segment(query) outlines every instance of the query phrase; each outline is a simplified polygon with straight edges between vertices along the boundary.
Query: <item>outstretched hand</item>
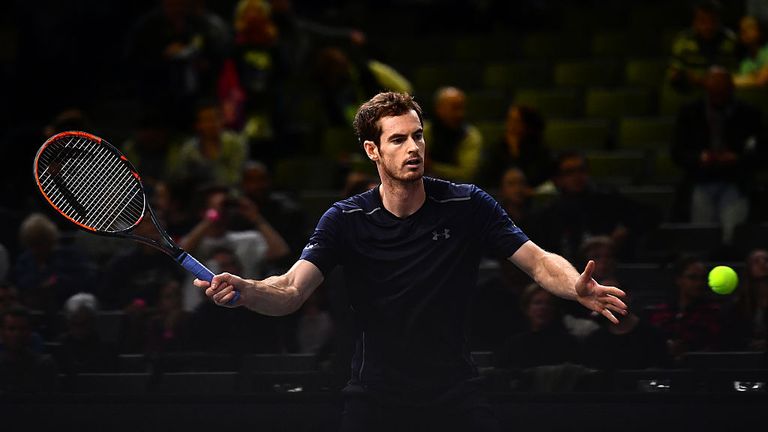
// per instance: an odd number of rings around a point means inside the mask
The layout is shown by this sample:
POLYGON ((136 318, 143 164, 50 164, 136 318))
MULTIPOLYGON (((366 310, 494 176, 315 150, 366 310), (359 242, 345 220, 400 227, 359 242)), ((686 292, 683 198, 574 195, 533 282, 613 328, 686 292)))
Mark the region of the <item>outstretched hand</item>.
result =
POLYGON ((247 282, 238 276, 227 273, 223 273, 213 277, 213 279, 210 283, 206 281, 198 279, 193 280, 194 285, 205 290, 206 296, 213 300, 216 305, 234 308, 243 305, 243 299, 241 293, 247 282))
POLYGON ((619 297, 625 297, 625 293, 621 290, 615 287, 609 286, 604 286, 596 282, 592 277, 595 266, 595 262, 590 260, 581 274, 576 283, 577 301, 587 308, 604 316, 616 325, 619 322, 614 313, 625 315, 627 314, 627 306, 619 297))

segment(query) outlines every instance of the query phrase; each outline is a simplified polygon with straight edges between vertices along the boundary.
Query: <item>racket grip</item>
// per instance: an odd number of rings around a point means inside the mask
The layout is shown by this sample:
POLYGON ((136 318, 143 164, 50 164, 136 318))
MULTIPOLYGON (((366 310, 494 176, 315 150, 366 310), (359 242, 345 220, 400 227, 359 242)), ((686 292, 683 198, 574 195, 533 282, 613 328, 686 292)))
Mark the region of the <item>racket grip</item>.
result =
MULTIPOLYGON (((209 270, 206 266, 201 263, 191 255, 185 252, 183 255, 178 258, 179 262, 183 268, 194 274, 196 278, 209 282, 211 282, 215 274, 209 270)), ((240 292, 235 290, 235 296, 228 304, 234 304, 240 299, 240 292)))

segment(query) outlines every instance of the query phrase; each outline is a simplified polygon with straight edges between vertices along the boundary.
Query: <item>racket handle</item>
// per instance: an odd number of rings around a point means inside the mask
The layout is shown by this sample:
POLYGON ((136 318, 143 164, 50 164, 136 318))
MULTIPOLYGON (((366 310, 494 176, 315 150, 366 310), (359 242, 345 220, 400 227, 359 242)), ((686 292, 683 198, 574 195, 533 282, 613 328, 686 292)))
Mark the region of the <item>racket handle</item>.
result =
MULTIPOLYGON (((209 270, 206 266, 201 263, 191 255, 185 252, 178 259, 181 266, 193 274, 199 279, 204 281, 211 282, 215 274, 209 270)), ((231 305, 235 304, 240 298, 240 292, 235 290, 235 297, 227 304, 231 305)))

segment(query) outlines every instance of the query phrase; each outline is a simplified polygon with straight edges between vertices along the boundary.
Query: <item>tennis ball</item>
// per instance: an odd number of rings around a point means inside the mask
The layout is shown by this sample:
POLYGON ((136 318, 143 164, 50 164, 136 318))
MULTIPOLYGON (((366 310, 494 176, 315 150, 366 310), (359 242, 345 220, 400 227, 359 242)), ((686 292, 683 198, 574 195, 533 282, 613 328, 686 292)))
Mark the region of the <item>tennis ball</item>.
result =
POLYGON ((716 266, 709 272, 708 279, 708 284, 715 293, 723 295, 728 295, 734 291, 738 283, 738 277, 736 272, 731 267, 725 266, 716 266))

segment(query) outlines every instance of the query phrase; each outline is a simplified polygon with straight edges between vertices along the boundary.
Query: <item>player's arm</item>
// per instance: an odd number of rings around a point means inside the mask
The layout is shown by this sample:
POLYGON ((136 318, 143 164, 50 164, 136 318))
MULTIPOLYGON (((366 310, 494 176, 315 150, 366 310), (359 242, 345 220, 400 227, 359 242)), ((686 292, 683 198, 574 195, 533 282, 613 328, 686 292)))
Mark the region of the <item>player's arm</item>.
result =
POLYGON ((194 283, 199 287, 205 289, 205 294, 220 306, 233 307, 244 306, 261 314, 275 316, 286 315, 296 311, 312 293, 323 280, 323 276, 320 270, 311 262, 304 260, 299 260, 283 275, 269 277, 263 280, 249 280, 227 273, 215 275, 211 283, 196 279, 194 283), (240 292, 240 297, 234 303, 230 303, 236 296, 235 291, 240 292))
POLYGON ((577 301, 589 309, 601 314, 613 322, 618 322, 613 312, 625 315, 627 307, 618 297, 624 297, 624 292, 617 288, 600 285, 591 277, 595 265, 594 261, 589 261, 581 275, 564 257, 545 251, 531 241, 527 241, 508 259, 528 274, 541 286, 545 289, 560 297, 577 301))

